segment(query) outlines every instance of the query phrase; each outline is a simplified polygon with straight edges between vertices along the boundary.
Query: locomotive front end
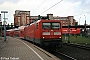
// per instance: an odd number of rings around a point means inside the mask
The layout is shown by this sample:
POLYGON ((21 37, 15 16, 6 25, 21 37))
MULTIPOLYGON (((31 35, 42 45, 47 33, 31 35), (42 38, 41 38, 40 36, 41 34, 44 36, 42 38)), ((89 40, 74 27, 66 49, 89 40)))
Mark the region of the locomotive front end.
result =
POLYGON ((59 20, 53 20, 46 22, 42 22, 42 42, 44 46, 57 47, 62 46, 62 30, 61 32, 62 28, 61 23, 59 20))

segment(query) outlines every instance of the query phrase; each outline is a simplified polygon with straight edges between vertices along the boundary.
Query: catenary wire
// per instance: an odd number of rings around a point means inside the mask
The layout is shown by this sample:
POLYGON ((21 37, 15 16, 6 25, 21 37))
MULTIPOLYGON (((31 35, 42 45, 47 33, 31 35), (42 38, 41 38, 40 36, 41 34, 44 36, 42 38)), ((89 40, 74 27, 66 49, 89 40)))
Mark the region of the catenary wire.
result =
POLYGON ((43 3, 45 0, 44 0, 31 12, 33 12, 39 8, 43 3))
POLYGON ((41 13, 42 14, 49 10, 58 4, 64 0, 62 0, 58 2, 46 10, 41 13))

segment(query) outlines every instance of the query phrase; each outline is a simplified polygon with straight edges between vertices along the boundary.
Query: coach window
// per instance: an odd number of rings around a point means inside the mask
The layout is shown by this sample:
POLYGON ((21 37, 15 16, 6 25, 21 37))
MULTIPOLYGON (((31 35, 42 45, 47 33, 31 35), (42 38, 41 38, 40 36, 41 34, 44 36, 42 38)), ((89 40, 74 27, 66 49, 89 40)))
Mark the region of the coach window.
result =
POLYGON ((38 22, 36 25, 36 29, 38 29, 38 22))

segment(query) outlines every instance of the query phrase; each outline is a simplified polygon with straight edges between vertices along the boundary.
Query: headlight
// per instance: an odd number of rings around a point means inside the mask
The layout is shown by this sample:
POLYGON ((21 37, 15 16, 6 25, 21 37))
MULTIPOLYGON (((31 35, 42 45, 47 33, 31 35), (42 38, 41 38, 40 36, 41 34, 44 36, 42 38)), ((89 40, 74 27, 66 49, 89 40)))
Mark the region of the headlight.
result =
POLYGON ((60 36, 59 38, 61 38, 60 36))
POLYGON ((43 39, 45 38, 44 36, 43 39))

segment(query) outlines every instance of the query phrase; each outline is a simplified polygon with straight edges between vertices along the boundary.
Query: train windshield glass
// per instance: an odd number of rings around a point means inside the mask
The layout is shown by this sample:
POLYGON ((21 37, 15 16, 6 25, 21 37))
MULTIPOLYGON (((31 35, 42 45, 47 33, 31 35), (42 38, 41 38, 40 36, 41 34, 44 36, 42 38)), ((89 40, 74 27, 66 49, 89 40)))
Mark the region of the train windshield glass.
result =
POLYGON ((52 28, 55 29, 59 29, 60 27, 60 23, 52 23, 52 28))
POLYGON ((60 23, 43 23, 43 28, 46 29, 59 29, 60 27, 60 23))
POLYGON ((43 23, 43 28, 46 29, 50 29, 51 27, 50 28, 51 24, 49 23, 43 23))

